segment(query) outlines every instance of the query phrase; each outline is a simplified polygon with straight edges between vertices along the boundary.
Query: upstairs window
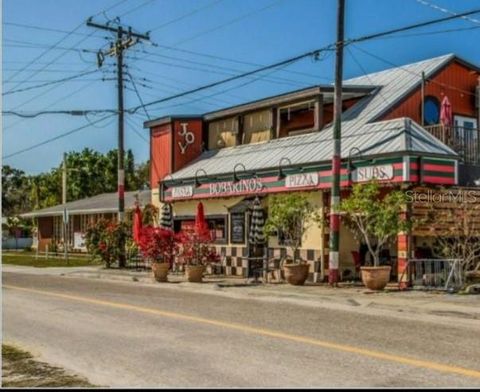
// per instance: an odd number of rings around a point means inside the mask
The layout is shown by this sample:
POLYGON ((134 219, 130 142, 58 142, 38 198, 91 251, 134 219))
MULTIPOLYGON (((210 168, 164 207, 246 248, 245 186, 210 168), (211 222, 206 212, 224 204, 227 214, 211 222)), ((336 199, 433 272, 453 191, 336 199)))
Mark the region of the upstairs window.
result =
POLYGON ((314 101, 305 102, 291 105, 287 107, 279 108, 280 112, 280 137, 290 136, 299 133, 313 129, 315 125, 315 105, 314 101))
POLYGON ((424 120, 423 118, 424 125, 434 125, 439 124, 440 120, 440 102, 436 97, 432 96, 426 96, 424 99, 424 120))

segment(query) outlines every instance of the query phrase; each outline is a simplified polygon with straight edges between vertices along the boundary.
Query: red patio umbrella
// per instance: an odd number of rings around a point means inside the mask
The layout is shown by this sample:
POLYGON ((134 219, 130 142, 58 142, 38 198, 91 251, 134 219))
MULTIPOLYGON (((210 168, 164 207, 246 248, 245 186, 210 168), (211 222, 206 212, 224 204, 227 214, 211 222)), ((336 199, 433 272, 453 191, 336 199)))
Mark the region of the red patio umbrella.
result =
POLYGON ((443 125, 447 127, 452 125, 453 121, 451 104, 447 96, 445 96, 442 101, 441 105, 440 114, 440 120, 443 125))
POLYGON ((142 214, 141 210, 137 204, 134 214, 133 223, 133 229, 132 227, 133 233, 133 237, 134 241, 138 244, 140 241, 141 232, 142 226, 142 214))
POLYGON ((209 240, 210 238, 210 233, 207 221, 206 221, 205 217, 203 204, 200 201, 197 207, 197 211, 195 219, 195 233, 201 238, 209 240))

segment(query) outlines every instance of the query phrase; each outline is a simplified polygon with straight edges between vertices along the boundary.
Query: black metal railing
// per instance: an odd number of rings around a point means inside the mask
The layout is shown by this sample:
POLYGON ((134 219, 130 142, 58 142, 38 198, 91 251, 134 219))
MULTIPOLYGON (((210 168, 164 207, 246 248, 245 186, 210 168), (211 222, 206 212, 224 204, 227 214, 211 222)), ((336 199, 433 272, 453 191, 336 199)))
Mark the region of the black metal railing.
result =
POLYGON ((470 164, 480 164, 480 130, 477 128, 471 128, 456 126, 445 126, 441 124, 436 125, 426 126, 424 128, 430 133, 445 144, 451 148, 460 155, 465 163, 470 164))

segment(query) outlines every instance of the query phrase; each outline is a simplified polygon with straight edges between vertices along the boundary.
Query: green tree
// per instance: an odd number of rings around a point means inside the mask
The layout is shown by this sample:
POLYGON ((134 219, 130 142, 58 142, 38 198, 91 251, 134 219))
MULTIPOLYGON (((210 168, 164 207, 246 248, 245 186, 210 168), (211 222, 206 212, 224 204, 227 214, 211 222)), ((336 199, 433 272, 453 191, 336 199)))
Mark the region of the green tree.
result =
POLYGON ((407 198, 404 192, 397 190, 391 190, 386 196, 382 196, 381 188, 377 181, 373 181, 366 184, 358 184, 354 185, 351 195, 342 201, 341 206, 341 210, 343 214, 344 220, 352 230, 356 237, 363 238, 374 261, 374 266, 379 266, 379 255, 382 247, 395 239, 398 233, 408 230, 410 226, 409 222, 402 220, 400 215, 407 202, 407 198))
POLYGON ((2 168, 2 214, 5 216, 10 216, 24 212, 30 208, 30 202, 28 193, 29 185, 29 179, 22 170, 16 169, 8 165, 4 165, 2 168))
POLYGON ((321 219, 314 207, 308 200, 306 196, 296 193, 273 195, 269 200, 269 206, 268 217, 265 224, 264 231, 266 235, 273 235, 280 232, 285 236, 285 243, 291 250, 293 254, 293 261, 296 262, 298 251, 301 245, 301 241, 304 234, 312 223, 320 223, 321 219))

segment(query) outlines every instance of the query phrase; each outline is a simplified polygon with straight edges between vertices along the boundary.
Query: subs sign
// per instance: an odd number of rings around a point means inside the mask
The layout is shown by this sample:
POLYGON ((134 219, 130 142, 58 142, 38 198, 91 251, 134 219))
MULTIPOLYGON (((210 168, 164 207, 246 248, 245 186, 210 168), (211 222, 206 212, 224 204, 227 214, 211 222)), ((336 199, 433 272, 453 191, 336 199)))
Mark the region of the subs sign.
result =
POLYGON ((380 181, 390 180, 394 178, 394 172, 393 165, 381 165, 379 166, 372 166, 362 167, 354 170, 352 174, 352 178, 353 182, 367 182, 371 180, 376 179, 380 181))

